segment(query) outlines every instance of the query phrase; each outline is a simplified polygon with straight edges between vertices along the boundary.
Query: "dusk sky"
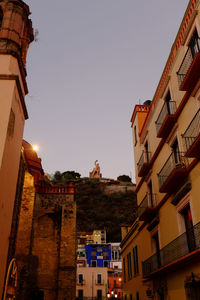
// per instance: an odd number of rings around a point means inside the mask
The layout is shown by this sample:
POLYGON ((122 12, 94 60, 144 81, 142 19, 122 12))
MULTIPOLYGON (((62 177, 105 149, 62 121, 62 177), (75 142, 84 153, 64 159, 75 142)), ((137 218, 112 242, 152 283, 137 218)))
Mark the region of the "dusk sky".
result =
POLYGON ((33 27, 39 31, 38 41, 31 44, 28 55, 27 64, 29 94, 26 99, 29 116, 25 126, 24 137, 28 142, 39 145, 38 155, 41 157, 44 170, 51 174, 58 170, 62 171, 73 170, 79 172, 83 177, 88 176, 94 165, 94 161, 98 158, 103 177, 114 178, 123 174, 132 175, 134 183, 135 177, 132 136, 130 120, 135 104, 141 104, 148 99, 152 99, 189 0, 61 0, 57 1, 49 0, 25 1, 31 7, 33 27))

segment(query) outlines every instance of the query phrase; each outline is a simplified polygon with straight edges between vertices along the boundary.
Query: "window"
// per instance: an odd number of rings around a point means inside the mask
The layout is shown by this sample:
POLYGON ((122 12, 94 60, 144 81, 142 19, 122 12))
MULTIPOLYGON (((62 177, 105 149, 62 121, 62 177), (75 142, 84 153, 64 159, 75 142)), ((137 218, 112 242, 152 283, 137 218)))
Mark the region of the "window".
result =
POLYGON ((172 149, 172 151, 174 155, 174 159, 176 164, 178 164, 180 161, 180 155, 179 150, 178 141, 176 138, 175 140, 171 147, 172 149))
POLYGON ((174 103, 171 98, 171 94, 170 91, 168 91, 165 98, 166 108, 167 106, 167 111, 169 115, 174 114, 175 110, 174 112, 174 109, 173 105, 174 103))
POLYGON ((83 290, 79 289, 81 290, 78 290, 78 300, 84 299, 83 298, 83 290))
POLYGON ((11 108, 10 114, 8 126, 7 131, 7 135, 10 137, 12 137, 14 133, 15 119, 15 115, 12 109, 11 108))
POLYGON ((132 266, 131 257, 131 253, 128 253, 127 256, 127 261, 128 275, 128 279, 129 281, 132 277, 132 266))
POLYGON ((148 142, 147 140, 144 146, 146 158, 146 161, 149 162, 150 161, 149 152, 149 147, 148 142))
POLYGON ((93 260, 96 259, 96 253, 97 252, 93 251, 91 252, 91 256, 93 260))
POLYGON ((81 284, 83 283, 83 274, 78 274, 78 283, 81 284))
POLYGON ((194 57, 196 53, 200 52, 200 41, 198 35, 196 28, 191 39, 188 45, 188 46, 191 50, 193 58, 194 57))
POLYGON ((152 236, 152 242, 153 250, 156 254, 157 262, 157 267, 158 269, 161 265, 160 249, 159 240, 158 232, 155 232, 152 236))
POLYGON ((103 256, 105 260, 108 260, 108 252, 104 252, 103 256))
POLYGON ((139 292, 136 292, 136 300, 139 300, 139 292))
POLYGON ((106 269, 107 267, 108 269, 109 265, 108 261, 104 261, 103 264, 106 269))
POLYGON ((102 290, 97 290, 97 300, 102 300, 102 290))
POLYGON ((97 274, 97 284, 101 284, 102 282, 102 274, 97 274))
POLYGON ((138 249, 136 245, 133 249, 133 253, 134 267, 134 275, 140 274, 139 273, 138 258, 138 249))
POLYGON ((0 27, 1 29, 3 18, 3 12, 0 6, 0 27))
POLYGON ((153 192, 152 181, 150 181, 148 185, 149 197, 149 199, 150 203, 149 203, 152 208, 154 205, 153 192))
POLYGON ((137 130, 135 125, 134 127, 134 138, 135 146, 137 143, 137 130))
POLYGON ((96 260, 92 260, 91 263, 91 267, 97 267, 97 261, 96 260))
POLYGON ((118 287, 117 286, 116 280, 114 280, 114 288, 118 287))
POLYGON ((126 269, 125 258, 123 258, 123 270, 124 282, 126 282, 126 269))
POLYGON ((180 212, 182 216, 184 221, 185 229, 189 251, 193 251, 196 247, 194 232, 193 225, 192 216, 190 207, 189 202, 186 207, 183 208, 180 212))

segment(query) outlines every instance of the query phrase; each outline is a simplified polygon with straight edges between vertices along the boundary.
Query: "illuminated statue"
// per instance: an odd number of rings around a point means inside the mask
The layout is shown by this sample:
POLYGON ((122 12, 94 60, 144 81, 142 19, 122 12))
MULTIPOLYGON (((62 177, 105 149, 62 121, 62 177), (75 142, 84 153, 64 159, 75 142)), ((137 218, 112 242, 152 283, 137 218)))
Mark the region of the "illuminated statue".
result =
POLYGON ((90 171, 90 178, 101 178, 102 176, 100 172, 100 167, 97 159, 94 163, 95 166, 93 170, 92 171, 91 173, 90 171))

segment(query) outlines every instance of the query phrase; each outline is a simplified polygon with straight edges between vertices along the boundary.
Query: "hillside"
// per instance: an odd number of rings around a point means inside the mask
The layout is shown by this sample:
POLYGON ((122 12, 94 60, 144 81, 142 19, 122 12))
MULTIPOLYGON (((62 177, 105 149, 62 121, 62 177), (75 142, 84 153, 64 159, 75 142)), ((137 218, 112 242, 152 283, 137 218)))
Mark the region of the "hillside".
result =
POLYGON ((120 224, 128 224, 132 223, 135 217, 136 205, 137 207, 136 194, 130 190, 130 185, 119 188, 119 182, 114 185, 110 186, 110 183, 105 182, 101 182, 95 179, 85 179, 80 181, 76 183, 76 191, 77 213, 77 227, 79 231, 91 231, 95 229, 106 229, 107 233, 107 242, 121 242, 120 224))

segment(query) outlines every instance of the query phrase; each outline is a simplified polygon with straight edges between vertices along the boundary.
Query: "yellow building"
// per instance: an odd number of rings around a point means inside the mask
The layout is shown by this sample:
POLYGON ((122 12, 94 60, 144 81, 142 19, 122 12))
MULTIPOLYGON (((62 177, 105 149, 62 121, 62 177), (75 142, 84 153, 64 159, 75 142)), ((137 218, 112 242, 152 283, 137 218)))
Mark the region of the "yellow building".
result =
POLYGON ((121 246, 122 250, 124 299, 129 300, 147 299, 174 300, 195 300, 200 299, 200 200, 199 196, 200 176, 200 48, 200 2, 196 0, 191 0, 188 6, 154 96, 152 102, 145 105, 136 105, 131 119, 133 134, 134 153, 136 173, 136 187, 138 206, 138 217, 132 226, 123 230, 121 246))

